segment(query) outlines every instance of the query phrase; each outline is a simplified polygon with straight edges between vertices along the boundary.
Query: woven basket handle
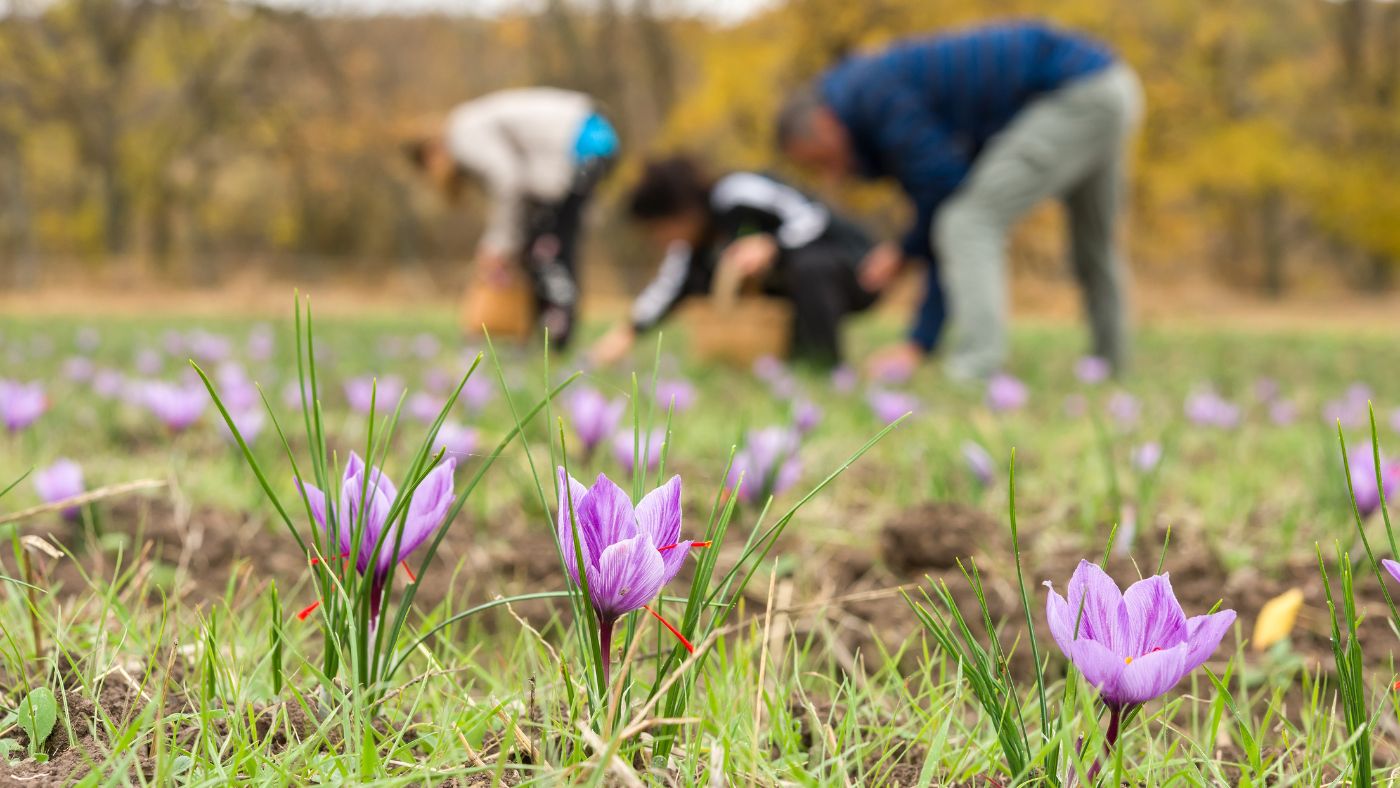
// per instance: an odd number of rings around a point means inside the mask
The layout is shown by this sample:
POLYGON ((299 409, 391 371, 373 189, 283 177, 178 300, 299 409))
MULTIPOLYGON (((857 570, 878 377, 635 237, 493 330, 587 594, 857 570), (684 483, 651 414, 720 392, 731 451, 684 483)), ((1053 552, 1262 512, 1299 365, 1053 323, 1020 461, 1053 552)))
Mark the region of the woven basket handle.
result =
POLYGON ((726 257, 721 257, 711 287, 712 303, 719 312, 728 312, 733 310, 742 296, 758 294, 761 288, 755 278, 742 276, 735 266, 728 264, 726 257))

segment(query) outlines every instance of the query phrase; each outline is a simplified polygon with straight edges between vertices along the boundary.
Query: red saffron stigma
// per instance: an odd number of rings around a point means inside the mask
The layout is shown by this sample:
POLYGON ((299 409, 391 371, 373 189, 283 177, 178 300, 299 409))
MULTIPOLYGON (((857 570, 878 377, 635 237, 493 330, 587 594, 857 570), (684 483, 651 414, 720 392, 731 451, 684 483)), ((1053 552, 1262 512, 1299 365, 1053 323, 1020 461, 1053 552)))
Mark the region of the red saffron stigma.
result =
POLYGON ((1398 680, 1394 682, 1393 686, 1393 690, 1400 691, 1400 680, 1398 680))
POLYGON ((642 606, 665 627, 672 635, 676 637, 688 652, 693 654, 695 650, 693 645, 672 625, 653 609, 649 606, 642 606))
MULTIPOLYGON (((310 565, 314 566, 322 562, 320 556, 312 556, 309 560, 310 565)), ((350 555, 348 551, 341 554, 338 558, 344 559, 348 559, 350 555)))
POLYGON ((409 566, 406 559, 400 561, 400 566, 407 575, 411 583, 417 581, 416 575, 409 566))
MULTIPOLYGON (((691 542, 689 547, 696 548, 709 547, 713 543, 709 541, 698 541, 696 542, 691 542)), ((678 547, 680 543, 675 543, 657 548, 659 552, 664 552, 672 549, 678 547)))
POLYGON ((318 600, 296 614, 297 619, 303 621, 320 606, 321 602, 318 600))

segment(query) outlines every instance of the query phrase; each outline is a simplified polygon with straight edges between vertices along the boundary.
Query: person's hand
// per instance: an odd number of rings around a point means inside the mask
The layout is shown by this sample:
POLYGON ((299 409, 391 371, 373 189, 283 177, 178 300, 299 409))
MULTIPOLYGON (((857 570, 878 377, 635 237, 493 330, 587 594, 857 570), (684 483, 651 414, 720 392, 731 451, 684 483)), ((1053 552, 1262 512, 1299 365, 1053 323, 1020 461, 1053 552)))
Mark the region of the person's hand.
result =
POLYGON ((867 370, 871 377, 883 383, 902 383, 910 377, 922 362, 926 354, 922 347, 912 342, 907 341, 886 347, 874 353, 867 363, 867 370))
POLYGON ((902 268, 904 260, 903 251, 895 244, 886 242, 878 245, 869 251, 861 262, 858 277, 860 285, 869 293, 880 293, 892 283, 902 268))
POLYGON ((622 324, 612 329, 595 343, 589 352, 588 357, 595 366, 602 367, 614 365, 625 357, 631 350, 635 342, 636 337, 635 332, 630 325, 622 324))
POLYGON ((764 274, 772 267, 778 251, 776 243, 771 235, 761 233, 742 237, 727 245, 720 264, 731 268, 743 279, 753 278, 764 274))

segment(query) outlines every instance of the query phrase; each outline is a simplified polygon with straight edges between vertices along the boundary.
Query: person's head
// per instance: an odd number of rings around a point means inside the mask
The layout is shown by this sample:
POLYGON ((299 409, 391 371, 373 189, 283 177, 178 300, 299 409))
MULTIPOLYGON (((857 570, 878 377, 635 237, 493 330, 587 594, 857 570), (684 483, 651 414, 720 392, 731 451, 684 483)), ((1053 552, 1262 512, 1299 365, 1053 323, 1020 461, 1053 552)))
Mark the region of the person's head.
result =
POLYGON ((404 144, 403 151, 409 161, 450 202, 455 201, 460 194, 463 183, 462 171, 452 156, 443 138, 439 135, 428 135, 413 139, 404 144))
POLYGON ((853 154, 848 131, 814 85, 810 84, 791 93, 780 108, 776 127, 778 148, 794 163, 817 172, 826 178, 836 179, 849 175, 853 169, 853 154))
POLYGON ((641 177, 631 190, 628 200, 628 212, 631 218, 638 222, 654 242, 663 246, 676 242, 698 243, 707 231, 710 220, 709 200, 712 182, 694 160, 686 156, 674 156, 669 158, 647 161, 641 177))

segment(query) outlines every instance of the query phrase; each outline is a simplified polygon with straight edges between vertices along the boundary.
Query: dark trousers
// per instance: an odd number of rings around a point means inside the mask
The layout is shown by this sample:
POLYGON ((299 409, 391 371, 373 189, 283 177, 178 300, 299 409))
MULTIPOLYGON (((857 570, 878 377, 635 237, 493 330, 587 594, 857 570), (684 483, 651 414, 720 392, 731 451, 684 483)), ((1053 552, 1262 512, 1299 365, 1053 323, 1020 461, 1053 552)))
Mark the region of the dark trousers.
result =
POLYGON ((770 289, 775 294, 789 299, 794 307, 794 313, 790 354, 796 360, 823 366, 832 366, 842 361, 840 323, 847 315, 868 309, 878 297, 865 290, 858 281, 857 270, 869 246, 854 239, 822 239, 806 247, 786 252, 770 289))
POLYGON ((584 210, 597 184, 611 167, 612 159, 592 159, 578 167, 573 186, 563 199, 555 202, 531 204, 526 212, 524 262, 531 279, 536 301, 537 320, 548 332, 551 347, 562 350, 568 346, 577 314, 579 291, 577 268, 577 254, 580 243, 584 210))

